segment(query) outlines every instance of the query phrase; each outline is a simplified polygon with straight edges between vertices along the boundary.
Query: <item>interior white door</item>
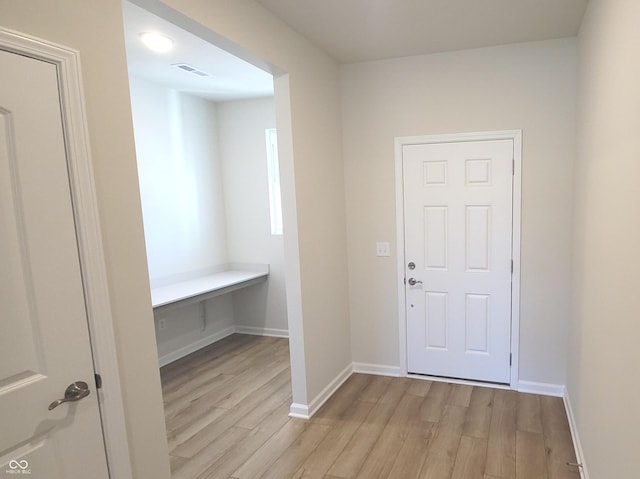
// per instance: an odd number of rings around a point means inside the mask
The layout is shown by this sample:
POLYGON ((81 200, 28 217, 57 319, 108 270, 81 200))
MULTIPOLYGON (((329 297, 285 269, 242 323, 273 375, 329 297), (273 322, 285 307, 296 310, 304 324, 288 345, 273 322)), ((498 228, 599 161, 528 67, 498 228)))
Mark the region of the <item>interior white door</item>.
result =
POLYGON ((0 475, 27 474, 34 478, 61 479, 81 478, 108 479, 108 473, 97 398, 69 181, 56 66, 47 62, 0 50, 0 395, 0 475), (49 411, 50 402, 64 397, 68 386, 80 380, 88 384, 89 395, 77 401, 66 402, 49 411))
POLYGON ((502 383, 508 383, 510 378, 510 352, 511 318, 513 141, 508 140, 404 145, 402 153, 404 192, 407 330, 407 351, 408 371, 412 373, 502 383))

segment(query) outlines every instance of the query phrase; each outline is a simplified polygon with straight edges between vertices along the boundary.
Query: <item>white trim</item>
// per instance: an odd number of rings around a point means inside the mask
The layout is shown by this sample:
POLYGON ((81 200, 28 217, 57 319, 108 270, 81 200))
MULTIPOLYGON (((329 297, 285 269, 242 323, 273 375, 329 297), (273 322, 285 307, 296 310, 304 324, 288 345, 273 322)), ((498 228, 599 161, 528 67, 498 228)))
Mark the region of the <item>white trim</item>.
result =
POLYGON ((92 167, 81 75, 80 59, 77 51, 0 27, 0 45, 3 49, 56 65, 59 78, 60 99, 74 214, 79 252, 95 371, 101 375, 104 387, 98 391, 105 447, 110 477, 114 479, 132 479, 132 474, 118 366, 106 271, 92 167))
POLYGON ((162 367, 190 354, 198 350, 223 339, 235 333, 242 334, 283 338, 289 338, 288 330, 268 328, 262 328, 246 326, 231 326, 220 331, 211 334, 159 357, 159 366, 162 367))
POLYGON ((403 374, 400 367, 396 366, 380 365, 368 363, 363 363, 353 362, 353 372, 355 373, 370 374, 375 375, 397 377, 401 377, 406 376, 406 372, 403 374))
POLYGON ((518 392, 527 393, 537 394, 541 395, 559 397, 564 397, 565 393, 565 386, 556 384, 534 382, 521 380, 517 389, 518 392))
POLYGON ((511 324, 511 344, 512 362, 510 372, 510 388, 517 390, 519 386, 519 335, 520 313, 520 245, 521 223, 521 173, 522 151, 522 130, 507 130, 505 131, 475 132, 471 133, 400 137, 395 137, 395 174, 396 196, 396 237, 397 259, 397 284, 398 306, 400 375, 405 377, 408 373, 407 357, 405 287, 404 282, 405 262, 404 211, 403 188, 402 151, 404 145, 434 143, 473 141, 484 141, 508 139, 513 140, 514 156, 514 170, 512 200, 513 215, 512 246, 512 256, 514 264, 514 269, 512 277, 511 324))
POLYGON ((349 364, 307 405, 296 403, 291 403, 289 416, 292 417, 302 419, 310 419, 320 408, 340 387, 351 375, 353 371, 353 365, 349 364))
POLYGON ((158 361, 160 368, 190 354, 198 350, 225 338, 236 332, 236 330, 233 326, 220 331, 199 339, 196 341, 178 349, 159 357, 158 361))
POLYGON ((404 208, 404 193, 403 170, 403 147, 404 143, 401 138, 395 138, 395 176, 396 208, 396 249, 397 253, 396 258, 398 310, 399 332, 399 353, 400 375, 405 377, 408 373, 407 356, 407 345, 406 302, 405 285, 404 281, 405 261, 404 208))
POLYGON ((292 403, 290 407, 289 417, 306 420, 310 419, 311 415, 309 413, 309 408, 307 405, 295 403, 292 403))
POLYGON ((589 479, 589 476, 584 454, 581 443, 578 431, 577 424, 569 396, 568 392, 565 388, 565 392, 563 398, 566 412, 568 419, 576 456, 577 462, 583 466, 578 468, 582 479, 589 479))
POLYGON ((266 328, 249 326, 235 325, 235 332, 241 334, 246 334, 253 335, 274 337, 283 338, 289 338, 289 331, 285 329, 266 328))
POLYGON ((514 170, 512 200, 513 213, 512 232, 512 256, 513 262, 512 285, 512 300, 511 304, 512 310, 511 351, 512 355, 511 376, 511 385, 512 389, 519 389, 519 341, 520 319, 520 289, 521 267, 520 261, 521 245, 521 208, 522 198, 521 189, 522 179, 521 175, 522 167, 522 130, 514 130, 512 138, 514 143, 514 170))

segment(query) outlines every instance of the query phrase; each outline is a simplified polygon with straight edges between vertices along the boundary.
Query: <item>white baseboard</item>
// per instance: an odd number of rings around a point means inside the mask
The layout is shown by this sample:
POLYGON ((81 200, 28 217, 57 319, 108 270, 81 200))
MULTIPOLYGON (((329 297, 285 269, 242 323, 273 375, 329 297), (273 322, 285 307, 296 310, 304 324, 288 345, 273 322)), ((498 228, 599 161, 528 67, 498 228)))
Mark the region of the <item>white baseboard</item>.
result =
POLYGON ((378 375, 384 376, 401 377, 400 367, 393 366, 353 362, 353 372, 358 373, 378 375))
POLYGON ((589 476, 579 435, 577 425, 568 392, 566 389, 563 398, 568 419, 576 455, 577 462, 583 466, 579 470, 581 479, 589 479, 589 476))
POLYGON ((518 392, 538 394, 542 395, 558 397, 564 397, 565 393, 565 386, 561 385, 520 380, 518 386, 518 392))
POLYGON ((296 403, 291 403, 290 409, 289 416, 293 418, 303 419, 306 420, 310 419, 311 415, 309 413, 309 408, 307 405, 296 403))
POLYGON ((232 326, 220 331, 212 334, 171 352, 159 357, 159 363, 160 367, 164 366, 198 350, 235 333, 244 334, 285 338, 289 338, 288 330, 242 326, 232 326))
MULTIPOLYGON (((565 393, 565 386, 561 385, 520 380, 517 389, 520 392, 531 393, 550 396, 560 397, 564 397, 565 393)), ((398 377, 403 376, 400 367, 367 363, 363 363, 353 362, 353 373, 359 373, 398 377)), ((505 389, 510 387, 488 383, 464 380, 457 380, 449 378, 443 378, 408 374, 407 377, 432 380, 458 384, 467 384, 505 389)))
POLYGON ((258 327, 235 325, 235 333, 254 335, 275 337, 284 338, 289 338, 289 331, 285 329, 263 328, 258 327))
POLYGON ((351 375, 353 371, 352 365, 350 363, 345 369, 338 374, 308 405, 293 403, 290 408, 289 416, 302 419, 310 419, 320 408, 340 387, 351 375))
POLYGON ((200 339, 192 343, 159 357, 159 363, 160 367, 164 366, 183 357, 224 338, 236 332, 236 327, 230 327, 200 339))

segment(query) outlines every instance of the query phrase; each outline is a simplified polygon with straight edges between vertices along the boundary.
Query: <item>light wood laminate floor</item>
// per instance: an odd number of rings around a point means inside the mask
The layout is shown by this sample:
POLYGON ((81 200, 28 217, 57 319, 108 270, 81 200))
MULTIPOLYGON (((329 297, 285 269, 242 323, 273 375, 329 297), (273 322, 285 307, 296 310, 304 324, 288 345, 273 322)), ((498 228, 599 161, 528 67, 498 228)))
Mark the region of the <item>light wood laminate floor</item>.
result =
POLYGON ((294 479, 382 478, 411 479, 579 479, 577 469, 566 464, 576 460, 562 399, 502 390, 413 379, 353 374, 310 421, 288 418, 291 396, 288 341, 284 339, 243 335, 232 336, 162 368, 161 373, 173 479, 253 478, 294 479))

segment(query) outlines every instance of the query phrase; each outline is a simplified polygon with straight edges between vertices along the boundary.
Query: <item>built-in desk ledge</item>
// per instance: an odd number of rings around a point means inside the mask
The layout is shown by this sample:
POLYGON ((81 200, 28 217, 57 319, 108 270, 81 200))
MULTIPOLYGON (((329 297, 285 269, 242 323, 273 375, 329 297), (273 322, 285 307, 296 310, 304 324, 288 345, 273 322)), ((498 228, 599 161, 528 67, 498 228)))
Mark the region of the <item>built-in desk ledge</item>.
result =
POLYGON ((206 275, 184 280, 166 285, 151 288, 152 304, 154 310, 162 309, 205 301, 214 297, 221 295, 262 282, 266 281, 269 273, 269 264, 254 264, 234 263, 221 267, 206 275))

